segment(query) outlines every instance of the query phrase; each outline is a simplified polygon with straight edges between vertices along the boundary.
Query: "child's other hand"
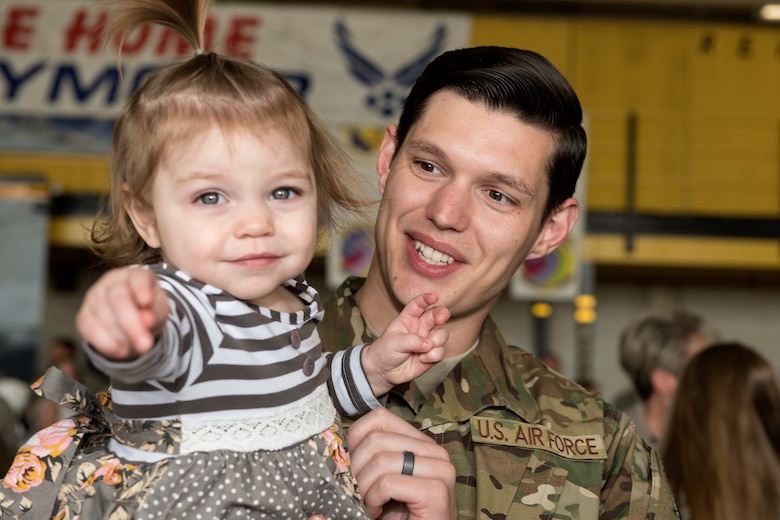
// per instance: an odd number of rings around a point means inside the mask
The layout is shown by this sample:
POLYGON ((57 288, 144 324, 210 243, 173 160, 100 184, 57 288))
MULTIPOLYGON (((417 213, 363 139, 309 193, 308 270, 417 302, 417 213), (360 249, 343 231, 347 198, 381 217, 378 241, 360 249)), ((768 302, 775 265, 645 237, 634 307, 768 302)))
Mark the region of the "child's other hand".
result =
POLYGON ((424 373, 434 364, 443 359, 445 352, 444 345, 448 339, 448 331, 442 327, 450 318, 450 311, 444 307, 432 307, 439 300, 435 294, 425 293, 418 296, 406 305, 398 317, 393 320, 377 340, 363 350, 361 360, 375 395, 382 395, 398 384, 410 381, 424 373))
POLYGON ((169 312, 167 296, 160 286, 154 273, 146 269, 138 268, 123 268, 112 270, 103 275, 87 292, 76 317, 76 327, 83 338, 97 351, 107 358, 115 360, 130 360, 148 352, 154 344, 156 335, 160 332, 169 312))

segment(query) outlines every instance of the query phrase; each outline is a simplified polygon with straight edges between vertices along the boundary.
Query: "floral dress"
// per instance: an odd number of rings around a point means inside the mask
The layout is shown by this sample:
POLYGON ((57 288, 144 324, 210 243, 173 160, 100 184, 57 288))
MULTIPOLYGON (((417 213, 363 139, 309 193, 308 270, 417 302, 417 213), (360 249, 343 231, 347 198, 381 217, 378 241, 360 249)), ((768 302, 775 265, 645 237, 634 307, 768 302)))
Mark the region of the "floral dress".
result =
POLYGON ((54 368, 32 386, 37 394, 74 409, 77 414, 38 432, 20 449, 0 488, 0 515, 3 519, 30 518, 78 519, 181 518, 305 518, 318 512, 329 518, 365 518, 354 478, 349 470, 349 461, 340 424, 302 442, 277 451, 235 452, 219 449, 163 459, 155 462, 126 462, 109 450, 108 441, 112 436, 143 450, 172 453, 180 438, 177 421, 145 421, 119 420, 113 414, 108 392, 95 393, 54 368))

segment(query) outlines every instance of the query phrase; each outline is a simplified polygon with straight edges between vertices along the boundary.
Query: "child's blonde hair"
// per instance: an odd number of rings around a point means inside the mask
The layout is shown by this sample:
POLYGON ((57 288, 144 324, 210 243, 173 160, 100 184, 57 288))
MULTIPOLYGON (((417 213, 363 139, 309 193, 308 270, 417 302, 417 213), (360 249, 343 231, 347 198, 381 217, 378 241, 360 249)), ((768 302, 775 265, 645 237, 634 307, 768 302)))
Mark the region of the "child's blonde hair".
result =
POLYGON ((179 62, 163 66, 151 72, 127 102, 116 122, 112 143, 110 203, 95 222, 91 234, 96 253, 109 264, 152 263, 160 260, 160 251, 149 248, 138 234, 125 210, 128 201, 132 200, 151 211, 148 195, 153 177, 167 147, 187 141, 214 124, 227 131, 253 128, 260 137, 269 128, 283 131, 307 154, 316 187, 320 223, 330 226, 336 223, 336 206, 351 210, 366 206, 360 178, 341 145, 292 86, 277 72, 250 60, 204 51, 205 20, 212 0, 104 0, 114 11, 104 34, 106 41, 115 40, 120 48, 129 33, 142 24, 156 23, 175 30, 193 47, 194 56, 179 62))

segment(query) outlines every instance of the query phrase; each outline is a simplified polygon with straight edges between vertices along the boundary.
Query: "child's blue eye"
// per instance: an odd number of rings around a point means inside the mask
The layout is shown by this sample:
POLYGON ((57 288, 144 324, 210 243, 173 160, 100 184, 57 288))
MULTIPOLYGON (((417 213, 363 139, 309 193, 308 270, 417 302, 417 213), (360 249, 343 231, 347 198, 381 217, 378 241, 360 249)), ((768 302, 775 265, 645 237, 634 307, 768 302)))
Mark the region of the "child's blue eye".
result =
POLYGON ((211 205, 217 204, 223 201, 225 199, 219 193, 213 192, 209 192, 203 194, 198 197, 198 201, 204 204, 211 205))
POLYGON ((271 198, 275 200, 286 200, 291 198, 295 196, 295 191, 291 188, 276 188, 271 194, 271 198))

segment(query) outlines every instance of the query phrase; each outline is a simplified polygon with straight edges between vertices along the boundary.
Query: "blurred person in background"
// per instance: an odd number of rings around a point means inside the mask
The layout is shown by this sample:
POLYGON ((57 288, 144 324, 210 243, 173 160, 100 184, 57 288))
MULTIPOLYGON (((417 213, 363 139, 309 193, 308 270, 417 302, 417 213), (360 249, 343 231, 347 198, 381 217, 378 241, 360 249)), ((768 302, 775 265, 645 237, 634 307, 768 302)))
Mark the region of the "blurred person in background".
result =
POLYGON ((622 332, 619 342, 620 363, 633 384, 634 390, 615 398, 614 403, 626 412, 636 425, 638 433, 654 448, 659 449, 680 375, 688 360, 719 338, 716 330, 699 315, 679 309, 658 309, 646 310, 636 316, 622 332))
POLYGON ((16 453, 18 446, 18 441, 14 426, 14 414, 12 409, 4 399, 0 399, 0 472, 5 473, 10 466, 16 453))
MULTIPOLYGON (((65 374, 77 381, 82 381, 78 360, 77 342, 65 336, 59 336, 51 339, 48 346, 48 365, 57 367, 65 374)), ((33 407, 30 422, 34 431, 44 428, 74 414, 72 410, 47 399, 39 398, 33 407)))
POLYGON ((18 448, 26 435, 27 429, 24 415, 33 394, 29 386, 23 380, 0 373, 0 471, 4 473, 9 468, 18 448))
POLYGON ((684 520, 780 519, 780 383, 772 365, 751 347, 734 342, 715 344, 692 358, 681 376, 669 419, 668 429, 662 445, 662 456, 670 483, 680 505, 684 520))

